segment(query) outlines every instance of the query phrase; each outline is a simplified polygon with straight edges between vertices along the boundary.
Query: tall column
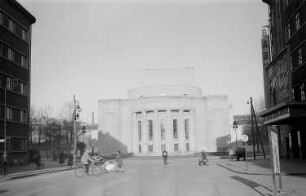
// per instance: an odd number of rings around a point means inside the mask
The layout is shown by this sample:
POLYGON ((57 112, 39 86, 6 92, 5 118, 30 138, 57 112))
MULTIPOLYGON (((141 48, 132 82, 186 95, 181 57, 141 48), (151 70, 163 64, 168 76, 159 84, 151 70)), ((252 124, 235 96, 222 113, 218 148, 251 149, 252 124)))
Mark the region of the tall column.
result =
POLYGON ((185 145, 184 139, 185 135, 184 130, 185 132, 184 120, 183 113, 183 109, 179 109, 178 124, 178 136, 179 148, 179 152, 183 153, 187 150, 185 150, 185 146, 184 143, 185 145))
POLYGON ((156 154, 160 154, 161 149, 160 146, 160 136, 159 125, 158 110, 154 110, 153 119, 153 152, 156 154))
POLYGON ((165 124, 166 130, 166 139, 165 137, 166 145, 166 150, 169 152, 173 152, 173 138, 172 121, 171 110, 169 109, 167 109, 166 114, 166 126, 165 124))
POLYGON ((135 111, 132 111, 131 115, 132 117, 132 142, 133 148, 132 153, 133 151, 136 155, 137 154, 139 153, 138 146, 139 142, 138 139, 138 120, 140 119, 137 119, 137 115, 135 111))
POLYGON ((301 138, 301 132, 300 131, 301 130, 297 131, 298 142, 299 154, 299 159, 303 159, 302 149, 301 138))
POLYGON ((189 136, 190 134, 189 141, 190 151, 196 151, 196 142, 195 144, 196 131, 195 126, 196 128, 195 123, 195 112, 194 110, 190 110, 190 118, 189 123, 190 121, 189 136))
POLYGON ((142 152, 143 154, 147 154, 148 152, 148 138, 147 123, 146 111, 143 110, 142 113, 142 138, 141 142, 142 146, 142 152))

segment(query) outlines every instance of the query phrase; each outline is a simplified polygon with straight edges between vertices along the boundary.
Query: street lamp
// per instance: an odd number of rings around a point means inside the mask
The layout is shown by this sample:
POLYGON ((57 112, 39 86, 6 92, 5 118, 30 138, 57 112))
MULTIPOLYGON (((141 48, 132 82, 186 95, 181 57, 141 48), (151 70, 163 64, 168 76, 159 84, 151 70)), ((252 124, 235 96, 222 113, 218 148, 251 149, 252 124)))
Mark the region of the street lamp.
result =
POLYGON ((74 109, 73 113, 74 127, 73 134, 74 138, 73 151, 73 165, 75 168, 76 154, 76 145, 77 135, 76 126, 76 122, 79 116, 79 113, 82 111, 79 105, 76 100, 75 95, 74 96, 74 109))
POLYGON ((237 146, 237 132, 236 131, 238 127, 238 124, 234 119, 233 124, 233 129, 235 130, 236 140, 236 148, 237 146))

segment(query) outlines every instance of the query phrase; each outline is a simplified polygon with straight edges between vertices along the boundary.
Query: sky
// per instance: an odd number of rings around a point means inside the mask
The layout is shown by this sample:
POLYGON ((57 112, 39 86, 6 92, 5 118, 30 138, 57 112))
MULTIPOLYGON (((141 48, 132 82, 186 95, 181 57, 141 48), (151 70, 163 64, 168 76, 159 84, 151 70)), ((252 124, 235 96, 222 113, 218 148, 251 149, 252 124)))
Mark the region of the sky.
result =
POLYGON ((126 98, 128 90, 139 86, 139 70, 157 68, 174 68, 191 67, 195 68, 194 79, 194 86, 202 88, 202 95, 228 94, 229 98, 230 108, 233 114, 246 114, 250 111, 247 102, 251 96, 256 100, 263 98, 263 80, 261 46, 261 35, 262 27, 268 24, 268 6, 259 0, 136 0, 17 0, 38 20, 32 27, 32 76, 31 105, 37 109, 51 106, 54 115, 58 114, 65 103, 72 102, 74 94, 82 109, 81 120, 91 122, 91 113, 95 112, 95 122, 97 122, 98 99, 126 98))

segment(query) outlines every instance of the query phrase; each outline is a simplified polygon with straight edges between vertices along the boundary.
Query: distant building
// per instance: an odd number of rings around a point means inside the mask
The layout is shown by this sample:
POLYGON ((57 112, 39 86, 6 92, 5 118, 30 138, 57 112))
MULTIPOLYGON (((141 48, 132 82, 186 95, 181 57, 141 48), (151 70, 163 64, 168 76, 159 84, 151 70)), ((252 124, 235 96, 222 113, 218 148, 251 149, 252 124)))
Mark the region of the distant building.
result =
POLYGON ((282 1, 276 0, 262 0, 269 5, 269 24, 268 29, 263 31, 262 45, 263 51, 263 59, 264 81, 266 110, 260 114, 264 119, 264 125, 276 125, 278 130, 280 151, 281 157, 285 157, 294 159, 299 158, 306 158, 306 13, 306 0, 286 0, 282 1))
MULTIPOLYGON (((27 159, 27 146, 29 134, 29 120, 30 104, 31 64, 31 26, 37 20, 15 0, 1 0, 0 3, 0 138, 4 140, 5 134, 5 125, 6 127, 7 143, 8 161, 12 161, 14 159, 25 162, 27 159), (6 116, 5 113, 5 104, 6 106, 6 116)), ((0 143, 0 148, 1 158, 4 151, 4 143, 0 143)))
POLYGON ((129 90, 128 95, 128 99, 117 99, 99 100, 98 107, 98 128, 101 133, 101 139, 108 138, 104 143, 103 150, 110 152, 114 152, 119 150, 141 156, 160 155, 162 150, 166 150, 173 155, 185 155, 204 150, 211 152, 221 151, 225 151, 228 146, 228 140, 230 132, 229 127, 229 107, 227 95, 222 95, 202 96, 201 89, 191 85, 194 70, 191 68, 184 68, 180 69, 156 69, 144 70, 140 72, 141 87, 129 90))

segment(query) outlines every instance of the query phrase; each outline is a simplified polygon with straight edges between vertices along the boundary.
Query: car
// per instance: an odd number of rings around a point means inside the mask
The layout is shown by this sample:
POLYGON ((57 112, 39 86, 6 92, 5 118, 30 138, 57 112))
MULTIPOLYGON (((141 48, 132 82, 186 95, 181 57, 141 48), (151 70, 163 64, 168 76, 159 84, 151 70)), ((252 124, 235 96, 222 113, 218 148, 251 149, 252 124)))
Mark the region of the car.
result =
POLYGON ((232 159, 232 157, 236 157, 237 161, 239 161, 241 157, 242 159, 243 157, 244 162, 246 159, 245 154, 246 152, 244 147, 234 147, 227 149, 227 153, 232 159))

